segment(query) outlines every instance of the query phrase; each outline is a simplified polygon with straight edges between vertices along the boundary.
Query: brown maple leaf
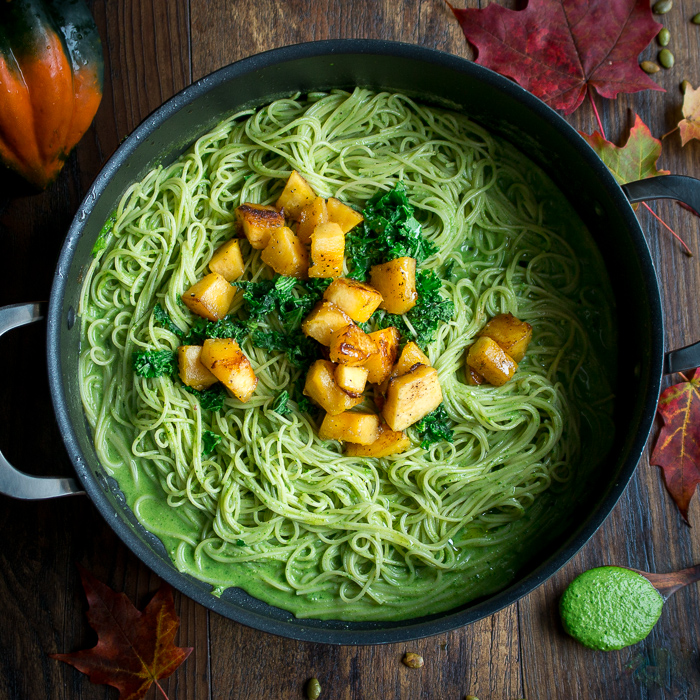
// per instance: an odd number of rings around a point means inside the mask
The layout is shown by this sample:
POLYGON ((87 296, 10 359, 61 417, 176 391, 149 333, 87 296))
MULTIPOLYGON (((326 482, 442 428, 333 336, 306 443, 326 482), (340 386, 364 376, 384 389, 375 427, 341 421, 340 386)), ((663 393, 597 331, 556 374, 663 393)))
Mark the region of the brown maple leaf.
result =
POLYGON ((622 184, 660 175, 669 175, 670 171, 658 169, 657 162, 660 157, 662 149, 661 141, 653 137, 648 127, 639 116, 635 114, 635 124, 631 129, 626 143, 619 147, 606 139, 597 131, 590 135, 583 132, 579 132, 611 171, 618 183, 622 184))
POLYGON ((170 587, 164 582, 144 610, 140 612, 123 593, 117 593, 97 579, 85 569, 79 566, 82 581, 89 605, 87 615, 90 625, 98 633, 98 643, 94 648, 67 654, 52 654, 51 657, 68 663, 89 676, 92 683, 112 685, 120 690, 120 700, 140 700, 155 681, 162 693, 158 680, 170 676, 192 652, 192 648, 180 648, 172 644, 179 625, 170 587))
POLYGON ((477 50, 477 62, 512 79, 554 108, 571 113, 581 104, 589 87, 605 98, 615 98, 619 93, 662 89, 642 71, 637 62, 638 55, 656 35, 662 26, 653 20, 649 0, 530 0, 526 8, 519 11, 510 10, 493 3, 484 9, 456 9, 446 0, 461 25, 466 38, 477 50))
POLYGON ((689 85, 685 88, 682 110, 683 118, 678 124, 682 141, 684 147, 690 140, 700 138, 700 86, 696 90, 689 85))
POLYGON ((652 454, 650 462, 662 469, 666 487, 679 509, 684 519, 688 522, 688 508, 700 479, 700 367, 694 371, 690 379, 670 387, 663 392, 659 401, 658 412, 664 422, 652 454))

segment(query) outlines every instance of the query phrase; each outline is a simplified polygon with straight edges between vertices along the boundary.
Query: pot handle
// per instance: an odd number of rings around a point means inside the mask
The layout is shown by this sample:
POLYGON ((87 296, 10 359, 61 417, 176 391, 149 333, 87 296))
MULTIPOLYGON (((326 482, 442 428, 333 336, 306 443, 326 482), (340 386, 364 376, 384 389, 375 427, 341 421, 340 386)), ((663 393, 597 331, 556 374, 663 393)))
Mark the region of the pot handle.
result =
MULTIPOLYGON (((665 199, 672 199, 680 201, 688 205, 700 216, 700 180, 689 176, 671 175, 664 175, 645 179, 625 184, 622 188, 630 202, 634 203, 646 200, 665 199)), ((700 367, 700 341, 691 345, 666 353, 663 370, 664 374, 669 374, 688 371, 700 367)))
MULTIPOLYGON (((15 469, 0 451, 0 493, 19 499, 28 500, 40 500, 65 496, 84 494, 73 478, 38 477, 29 475, 15 469)), ((46 316, 47 305, 44 301, 39 303, 18 304, 0 307, 0 336, 12 329, 41 320, 46 316)))

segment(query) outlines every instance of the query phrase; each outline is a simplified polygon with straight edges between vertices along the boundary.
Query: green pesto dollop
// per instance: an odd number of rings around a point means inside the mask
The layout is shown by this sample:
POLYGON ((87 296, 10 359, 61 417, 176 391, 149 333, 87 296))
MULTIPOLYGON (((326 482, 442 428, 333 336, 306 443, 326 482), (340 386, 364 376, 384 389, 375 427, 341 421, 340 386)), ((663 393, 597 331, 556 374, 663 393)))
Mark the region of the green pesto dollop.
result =
POLYGON ((662 611, 663 598, 646 578, 628 569, 617 567, 599 567, 582 573, 569 585, 560 602, 560 612, 565 631, 587 647, 600 650, 610 650, 619 649, 637 643, 646 637, 655 625, 662 611))

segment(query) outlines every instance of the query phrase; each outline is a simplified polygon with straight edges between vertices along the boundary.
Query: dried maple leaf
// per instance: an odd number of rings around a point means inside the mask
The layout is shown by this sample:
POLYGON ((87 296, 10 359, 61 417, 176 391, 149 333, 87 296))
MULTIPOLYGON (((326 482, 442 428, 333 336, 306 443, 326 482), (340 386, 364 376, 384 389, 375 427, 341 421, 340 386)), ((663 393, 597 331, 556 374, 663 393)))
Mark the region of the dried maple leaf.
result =
POLYGON ((664 422, 651 457, 651 464, 658 466, 662 469, 666 487, 687 523, 689 505, 700 479, 700 367, 694 371, 689 381, 685 381, 670 387, 663 392, 659 401, 658 412, 664 422))
POLYGON ((138 700, 144 697, 150 686, 155 682, 161 690, 158 680, 169 676, 181 665, 193 649, 174 646, 173 641, 179 625, 179 619, 175 612, 171 588, 164 582, 142 613, 137 610, 125 594, 115 592, 81 567, 80 574, 89 605, 87 615, 90 625, 98 633, 98 643, 94 648, 69 654, 52 654, 51 657, 68 663, 89 676, 92 683, 112 685, 120 690, 120 700, 138 700))
POLYGON ((621 92, 662 89, 642 71, 637 62, 638 55, 656 35, 662 26, 653 20, 648 0, 531 0, 526 8, 519 11, 510 10, 493 3, 484 9, 456 9, 447 2, 460 23, 467 40, 477 48, 477 62, 511 78, 551 106, 568 114, 578 108, 590 86, 605 98, 614 98, 621 92))
POLYGON ((630 131, 628 139, 624 146, 618 147, 606 139, 597 131, 590 135, 583 132, 579 132, 610 170, 619 184, 623 184, 659 175, 669 175, 670 171, 657 169, 657 162, 661 154, 662 148, 661 141, 653 137, 649 129, 639 116, 635 114, 635 123, 630 131))
POLYGON ((678 123, 683 147, 691 140, 700 138, 700 87, 693 89, 691 85, 685 88, 682 112, 684 119, 678 123))

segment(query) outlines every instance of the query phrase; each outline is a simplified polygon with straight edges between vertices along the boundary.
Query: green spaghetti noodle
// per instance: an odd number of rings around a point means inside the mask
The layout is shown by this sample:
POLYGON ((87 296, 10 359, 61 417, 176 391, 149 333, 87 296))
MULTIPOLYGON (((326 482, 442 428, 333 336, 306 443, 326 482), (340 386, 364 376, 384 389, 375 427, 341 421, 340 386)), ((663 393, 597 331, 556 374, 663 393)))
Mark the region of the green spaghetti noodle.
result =
MULTIPOLYGON (((399 619, 447 609, 505 586, 522 564, 562 527, 610 444, 611 377, 604 368, 614 342, 605 275, 582 224, 547 178, 513 149, 457 113, 422 106, 403 95, 360 90, 291 97, 236 114, 202 137, 172 165, 157 168, 127 190, 117 208, 113 229, 86 276, 81 301, 83 343, 80 360, 80 391, 98 455, 107 472, 115 477, 139 521, 162 540, 178 569, 212 584, 215 595, 234 585, 300 616, 342 619, 399 619), (241 344, 260 382, 246 405, 227 397, 221 411, 205 410, 177 379, 136 377, 130 361, 135 350, 176 350, 179 335, 157 323, 153 311, 158 304, 184 334, 195 319, 179 301, 181 293, 203 276, 214 249, 235 234, 234 209, 243 202, 274 203, 292 168, 298 170, 321 196, 334 196, 361 209, 370 196, 403 181, 426 237, 440 248, 420 268, 435 270, 456 307, 452 321, 441 324, 427 354, 439 374, 446 412, 454 422, 454 439, 422 449, 416 436, 407 452, 380 459, 344 457, 339 443, 319 440, 316 419, 288 401, 289 412, 274 411, 277 397, 304 376, 282 353, 259 349, 249 337, 241 344), (514 378, 502 387, 468 386, 464 373, 464 351, 490 317, 508 311, 533 325, 533 340, 514 378), (202 451, 213 433, 221 438, 209 454, 202 451)), ((271 271, 244 241, 245 281, 271 278, 271 271)), ((281 321, 271 314, 262 330, 282 330, 281 321)), ((230 313, 244 319, 240 293, 230 313)))

